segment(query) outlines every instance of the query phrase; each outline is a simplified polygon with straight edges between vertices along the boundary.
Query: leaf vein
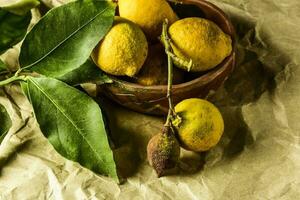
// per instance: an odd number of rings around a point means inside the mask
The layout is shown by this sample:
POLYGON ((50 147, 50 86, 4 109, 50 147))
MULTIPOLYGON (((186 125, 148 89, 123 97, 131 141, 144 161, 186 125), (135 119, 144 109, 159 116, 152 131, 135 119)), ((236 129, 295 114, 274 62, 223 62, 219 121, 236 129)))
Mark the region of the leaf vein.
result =
POLYGON ((30 64, 26 66, 21 68, 25 69, 29 68, 35 65, 40 62, 53 52, 60 46, 65 42, 71 38, 71 37, 77 33, 82 29, 92 22, 100 15, 104 13, 109 7, 106 7, 106 8, 93 17, 88 21, 81 26, 71 34, 60 42, 52 49, 43 56, 31 64, 30 64))
POLYGON ((69 117, 60 107, 55 101, 50 98, 49 94, 40 87, 33 79, 29 78, 30 81, 44 94, 47 99, 49 99, 49 100, 63 115, 75 128, 81 136, 86 142, 90 148, 95 154, 98 158, 99 159, 103 161, 101 157, 98 155, 97 151, 93 148, 92 147, 92 146, 84 136, 84 134, 83 134, 81 129, 78 127, 77 126, 74 121, 70 118, 69 117))

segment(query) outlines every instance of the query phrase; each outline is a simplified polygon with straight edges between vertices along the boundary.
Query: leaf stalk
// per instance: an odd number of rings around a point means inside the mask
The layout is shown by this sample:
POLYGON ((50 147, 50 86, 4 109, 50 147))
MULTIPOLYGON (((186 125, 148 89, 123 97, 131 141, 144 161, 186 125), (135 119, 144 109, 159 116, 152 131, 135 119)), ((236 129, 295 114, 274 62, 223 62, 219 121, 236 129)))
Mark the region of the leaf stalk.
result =
POLYGON ((15 75, 5 80, 1 81, 0 82, 0 87, 4 86, 10 83, 17 81, 26 81, 26 77, 25 76, 21 76, 15 75))

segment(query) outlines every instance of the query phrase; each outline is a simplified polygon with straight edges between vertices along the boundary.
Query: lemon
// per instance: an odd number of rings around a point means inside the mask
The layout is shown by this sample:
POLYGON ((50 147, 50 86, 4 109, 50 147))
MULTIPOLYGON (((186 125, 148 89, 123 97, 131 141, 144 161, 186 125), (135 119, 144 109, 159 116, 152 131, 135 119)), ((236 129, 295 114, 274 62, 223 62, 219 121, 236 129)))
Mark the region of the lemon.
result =
POLYGON ((146 59, 148 51, 148 46, 146 38, 143 32, 137 25, 130 21, 116 16, 113 26, 98 46, 94 51, 94 60, 98 67, 107 73, 113 75, 122 76, 126 75, 131 77, 137 74, 141 68, 146 59))
POLYGON ((213 68, 219 64, 231 53, 232 49, 232 44, 231 37, 223 32, 215 23, 206 19, 194 17, 179 20, 170 26, 168 31, 171 39, 171 45, 173 49, 175 55, 182 59, 187 60, 192 60, 192 66, 189 70, 180 64, 182 63, 174 62, 177 66, 186 70, 195 72, 204 71, 208 70, 213 68))
POLYGON ((118 3, 120 16, 130 20, 134 22, 140 26, 146 35, 150 40, 156 40, 161 33, 163 21, 167 18, 171 24, 172 23, 179 19, 170 6, 167 1, 163 0, 119 0, 118 3))
POLYGON ((172 122, 176 129, 178 134, 178 138, 182 146, 188 150, 199 152, 208 150, 212 147, 216 145, 220 139, 223 133, 224 129, 224 124, 222 116, 218 109, 211 103, 205 100, 200 99, 196 98, 190 98, 182 101, 175 106, 175 111, 179 118, 173 120, 172 122))
MULTIPOLYGON (((168 76, 168 72, 167 57, 165 53, 164 48, 160 43, 153 45, 149 46, 149 49, 148 56, 142 68, 136 78, 136 82, 140 84, 145 86, 160 85, 165 85, 167 84, 168 76)), ((176 84, 183 82, 183 74, 178 68, 174 68, 173 73, 173 83, 176 84)))

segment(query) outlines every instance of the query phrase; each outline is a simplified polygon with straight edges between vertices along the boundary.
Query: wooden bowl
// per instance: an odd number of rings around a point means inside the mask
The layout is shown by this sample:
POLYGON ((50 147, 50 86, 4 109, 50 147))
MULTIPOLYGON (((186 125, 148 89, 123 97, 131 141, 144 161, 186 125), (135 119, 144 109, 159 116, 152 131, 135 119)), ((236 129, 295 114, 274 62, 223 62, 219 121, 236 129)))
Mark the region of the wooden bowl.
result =
MULTIPOLYGON (((223 11, 214 5, 204 0, 184 0, 183 3, 187 6, 193 5, 200 9, 201 15, 205 18, 214 22, 226 33, 231 36, 233 48, 232 53, 226 58, 225 58, 221 64, 209 71, 190 81, 181 84, 173 85, 172 91, 173 93, 173 101, 175 105, 179 102, 185 99, 194 97, 205 98, 211 90, 217 90, 232 71, 235 64, 235 35, 233 26, 223 11)), ((167 91, 167 85, 148 86, 144 86, 118 79, 118 77, 110 76, 113 80, 113 83, 101 85, 98 86, 98 91, 119 104, 136 111, 148 114, 161 115, 166 114, 168 110, 168 102, 166 97, 167 91)))

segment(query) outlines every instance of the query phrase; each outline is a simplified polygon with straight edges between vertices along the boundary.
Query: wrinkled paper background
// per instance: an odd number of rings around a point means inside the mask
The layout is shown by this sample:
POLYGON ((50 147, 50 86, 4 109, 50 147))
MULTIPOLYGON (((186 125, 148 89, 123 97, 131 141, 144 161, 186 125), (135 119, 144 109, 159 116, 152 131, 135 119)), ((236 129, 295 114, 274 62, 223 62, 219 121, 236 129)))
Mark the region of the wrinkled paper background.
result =
MULTIPOLYGON (((113 126, 112 137, 116 142, 116 152, 119 162, 120 171, 128 177, 124 184, 118 185, 111 179, 94 173, 60 156, 43 136, 32 113, 32 108, 17 86, 10 86, 0 91, 0 103, 5 106, 13 120, 13 125, 0 147, 0 199, 11 200, 53 199, 58 200, 108 199, 153 200, 181 199, 218 200, 231 200, 276 199, 292 200, 300 198, 300 127, 299 119, 300 97, 299 91, 300 83, 300 0, 214 0, 213 2, 225 11, 230 17, 235 26, 238 37, 238 59, 236 68, 223 87, 209 97, 221 110, 225 120, 225 132, 219 144, 206 154, 197 154, 183 151, 179 174, 158 179, 146 160, 146 146, 149 138, 160 130, 163 119, 133 112, 106 101, 110 122, 113 126)), ((0 57, 12 67, 17 65, 15 57, 18 53, 18 46, 0 57)), ((62 0, 45 0, 48 5, 57 6, 62 0)))

